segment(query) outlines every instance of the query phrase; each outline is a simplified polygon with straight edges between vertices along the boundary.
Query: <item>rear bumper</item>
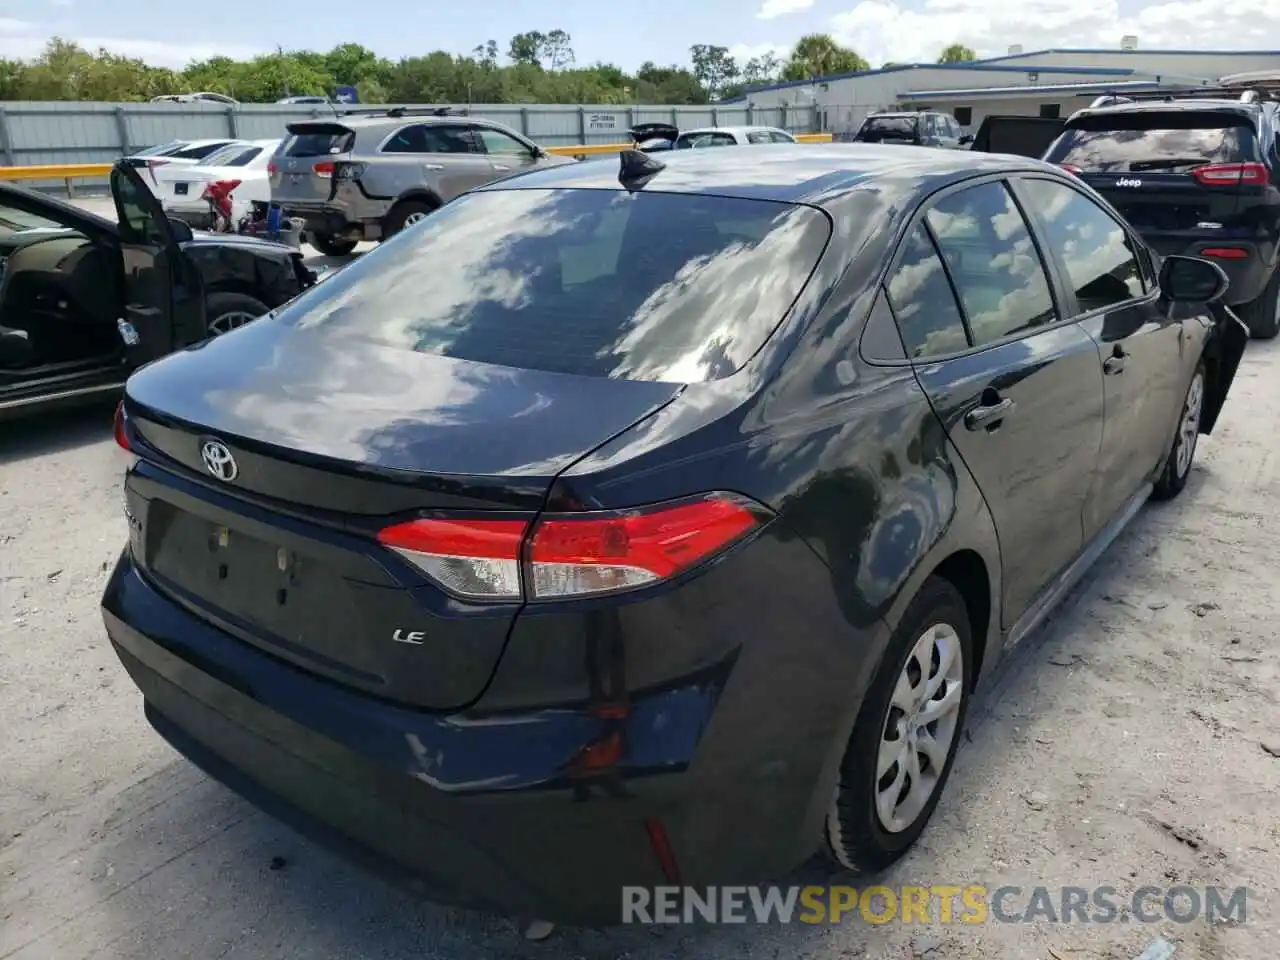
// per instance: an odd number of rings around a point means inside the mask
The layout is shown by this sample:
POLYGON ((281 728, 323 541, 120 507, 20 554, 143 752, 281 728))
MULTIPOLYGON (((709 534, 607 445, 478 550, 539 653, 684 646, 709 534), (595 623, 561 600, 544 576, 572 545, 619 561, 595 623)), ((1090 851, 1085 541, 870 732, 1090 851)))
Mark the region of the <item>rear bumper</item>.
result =
POLYGON ((1189 240, 1184 236, 1175 238, 1155 236, 1150 239, 1154 247, 1163 255, 1175 254, 1203 258, 1215 263, 1224 270, 1230 283, 1225 299, 1229 305, 1238 306, 1252 301, 1260 295, 1270 278, 1275 260, 1275 247, 1271 245, 1237 241, 1217 237, 1189 240), (1245 251, 1246 257, 1205 256, 1204 251, 1224 248, 1245 251))
MULTIPOLYGON (((144 696, 148 718, 164 737, 209 774, 304 833, 432 900, 573 924, 604 925, 619 922, 623 886, 671 883, 649 832, 659 822, 670 839, 681 882, 699 884, 775 880, 814 851, 852 716, 859 703, 846 683, 819 690, 796 689, 782 673, 805 641, 788 636, 766 638, 779 652, 772 663, 760 662, 761 651, 740 651, 674 683, 630 696, 626 716, 602 715, 586 705, 446 715, 408 708, 350 691, 251 648, 194 616, 160 592, 135 567, 125 551, 102 600, 105 626, 120 659, 144 696), (614 737, 624 744, 620 760, 591 774, 575 773, 575 758, 614 737)), ((877 642, 848 644, 848 636, 834 638, 833 659, 810 667, 816 677, 861 659, 877 642)))
POLYGON ((285 216, 305 220, 305 229, 309 232, 343 238, 365 240, 376 240, 381 238, 381 222, 390 206, 389 202, 385 203, 374 201, 357 208, 344 204, 316 202, 293 202, 283 199, 279 201, 285 216))

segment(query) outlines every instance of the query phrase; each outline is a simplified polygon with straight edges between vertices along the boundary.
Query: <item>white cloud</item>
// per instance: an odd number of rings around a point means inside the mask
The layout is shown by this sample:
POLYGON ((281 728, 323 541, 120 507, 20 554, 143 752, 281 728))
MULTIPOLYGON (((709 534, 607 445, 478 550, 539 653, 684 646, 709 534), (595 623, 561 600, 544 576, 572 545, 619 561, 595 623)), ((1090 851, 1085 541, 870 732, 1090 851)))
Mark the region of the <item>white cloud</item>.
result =
POLYGON ((79 36, 75 32, 15 19, 0 17, 0 57, 29 59, 40 55, 51 37, 62 36, 91 51, 103 48, 120 55, 139 58, 154 66, 180 68, 194 60, 201 60, 220 55, 243 59, 262 53, 265 49, 242 44, 230 44, 206 41, 170 42, 109 37, 79 36))
POLYGON ((830 28, 837 41, 851 47, 875 65, 884 61, 931 62, 949 43, 964 43, 982 56, 1002 56, 1010 43, 1020 43, 1026 51, 1056 47, 1093 47, 1118 49, 1122 35, 1138 35, 1141 49, 1268 49, 1280 24, 1280 9, 1265 0, 1242 0, 1226 7, 1213 0, 1177 0, 1149 5, 1132 15, 1121 15, 1119 0, 1022 0, 1014 6, 1003 0, 926 0, 921 8, 911 9, 894 0, 864 0, 831 20, 830 28))
POLYGON ((767 20, 809 9, 813 4, 814 0, 765 0, 756 15, 758 19, 767 20))

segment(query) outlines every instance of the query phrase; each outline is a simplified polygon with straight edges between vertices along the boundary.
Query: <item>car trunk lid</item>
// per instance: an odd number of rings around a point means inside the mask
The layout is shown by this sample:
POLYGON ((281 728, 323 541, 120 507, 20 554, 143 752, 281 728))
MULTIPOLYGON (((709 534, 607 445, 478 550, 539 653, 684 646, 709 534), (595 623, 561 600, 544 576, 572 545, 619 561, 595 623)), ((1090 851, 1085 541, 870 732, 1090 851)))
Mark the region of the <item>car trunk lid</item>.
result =
POLYGON ((126 409, 144 463, 129 477, 129 510, 140 526, 133 551, 144 571, 172 598, 245 642, 340 683, 422 708, 454 709, 478 698, 496 665, 520 601, 473 603, 448 592, 376 538, 380 530, 422 515, 456 514, 534 518, 558 472, 669 401, 681 391, 676 383, 613 380, 507 368, 350 340, 342 343, 267 319, 135 374, 127 388, 126 409), (235 468, 224 470, 207 453, 211 441, 234 460, 235 468))
POLYGON ((290 203, 317 204, 329 201, 333 195, 335 169, 338 164, 349 160, 356 138, 356 132, 342 123, 332 121, 293 122, 286 127, 288 135, 268 167, 273 200, 287 207, 290 203))
POLYGON ((1069 169, 1105 197, 1162 254, 1182 252, 1193 238, 1202 238, 1207 234, 1226 238, 1247 225, 1241 222, 1242 211, 1265 195, 1270 173, 1261 164, 1254 126, 1248 115, 1232 111, 1176 111, 1170 110, 1087 115, 1070 121, 1066 130, 1045 158, 1069 169))

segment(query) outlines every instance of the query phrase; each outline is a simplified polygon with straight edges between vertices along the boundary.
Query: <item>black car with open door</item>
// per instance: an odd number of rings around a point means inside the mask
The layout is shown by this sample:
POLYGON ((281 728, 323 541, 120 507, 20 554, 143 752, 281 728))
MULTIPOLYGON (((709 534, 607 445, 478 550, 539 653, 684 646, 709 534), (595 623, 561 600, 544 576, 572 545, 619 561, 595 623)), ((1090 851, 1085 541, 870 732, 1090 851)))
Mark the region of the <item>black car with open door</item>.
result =
POLYGON ((91 400, 119 389, 131 371, 146 362, 242 325, 285 303, 316 281, 297 252, 286 246, 238 236, 196 235, 184 224, 170 220, 134 170, 120 162, 110 175, 116 218, 114 222, 57 199, 19 187, 0 183, 0 418, 29 413, 49 406, 91 400))

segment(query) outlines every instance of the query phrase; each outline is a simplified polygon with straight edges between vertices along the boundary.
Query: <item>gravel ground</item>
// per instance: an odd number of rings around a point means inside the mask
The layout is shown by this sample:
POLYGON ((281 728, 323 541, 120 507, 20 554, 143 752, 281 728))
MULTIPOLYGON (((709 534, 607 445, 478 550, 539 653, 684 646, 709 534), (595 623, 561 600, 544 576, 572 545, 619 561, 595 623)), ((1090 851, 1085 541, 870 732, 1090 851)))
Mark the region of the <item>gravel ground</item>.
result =
MULTIPOLYGON (((197 772, 159 740, 143 720, 140 699, 107 645, 96 608, 101 590, 125 534, 108 407, 0 428, 0 813, 0 959, 97 958, 368 958, 611 957, 725 960, 797 958, 1132 960, 1158 935, 1176 945, 1175 960, 1273 960, 1280 937, 1280 757, 1280 657, 1272 628, 1280 603, 1272 581, 1274 509, 1280 486, 1274 424, 1280 419, 1280 343, 1251 345, 1216 435, 1203 442, 1189 487, 1175 503, 1148 507, 1044 630, 1021 646, 971 716, 967 738, 939 812, 917 849, 881 881, 891 885, 1115 886, 1123 896, 1142 885, 1248 886, 1247 923, 869 925, 854 916, 839 926, 745 926, 562 931, 540 946, 519 940, 505 921, 410 900, 302 840, 197 772)), ((810 866, 785 882, 842 881, 810 866)))

